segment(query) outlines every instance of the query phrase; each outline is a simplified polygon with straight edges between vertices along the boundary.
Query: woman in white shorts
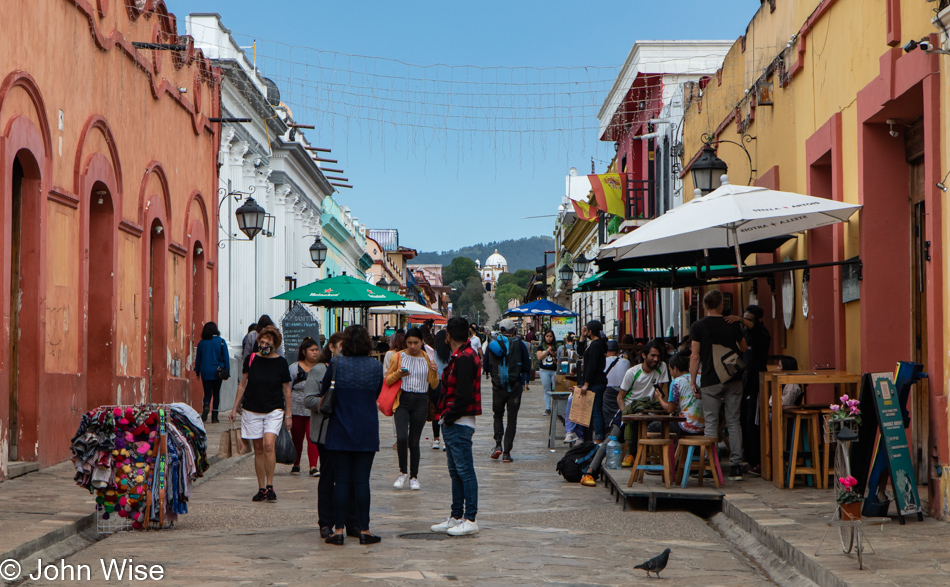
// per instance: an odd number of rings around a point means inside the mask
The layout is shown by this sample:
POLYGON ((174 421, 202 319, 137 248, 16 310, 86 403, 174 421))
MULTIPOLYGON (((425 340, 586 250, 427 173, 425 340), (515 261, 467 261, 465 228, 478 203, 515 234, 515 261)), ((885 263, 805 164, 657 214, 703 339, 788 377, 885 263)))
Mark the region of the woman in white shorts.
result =
POLYGON ((292 425, 292 415, 288 409, 291 404, 291 392, 289 367, 285 358, 277 354, 276 349, 281 346, 282 338, 280 332, 272 325, 261 330, 257 338, 259 352, 253 353, 245 359, 242 379, 237 391, 234 406, 228 418, 234 422, 239 407, 243 407, 241 418, 242 437, 252 441, 255 454, 255 469, 260 490, 251 499, 256 502, 265 501, 274 502, 277 498, 273 486, 273 478, 276 464, 275 443, 282 424, 289 430, 292 425))

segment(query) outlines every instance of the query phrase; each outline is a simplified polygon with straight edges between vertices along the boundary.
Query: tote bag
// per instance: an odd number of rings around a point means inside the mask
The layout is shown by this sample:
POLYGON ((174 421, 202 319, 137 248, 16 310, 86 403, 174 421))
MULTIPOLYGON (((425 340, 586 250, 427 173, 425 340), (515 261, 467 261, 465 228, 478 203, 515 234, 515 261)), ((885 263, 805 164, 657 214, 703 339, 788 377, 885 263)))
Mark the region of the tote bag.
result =
MULTIPOLYGON (((401 380, 397 380, 392 386, 388 384, 384 381, 381 392, 377 399, 377 405, 380 412, 387 416, 392 416, 396 400, 401 390, 401 380)), ((401 353, 396 353, 391 360, 394 361, 401 361, 401 353)))

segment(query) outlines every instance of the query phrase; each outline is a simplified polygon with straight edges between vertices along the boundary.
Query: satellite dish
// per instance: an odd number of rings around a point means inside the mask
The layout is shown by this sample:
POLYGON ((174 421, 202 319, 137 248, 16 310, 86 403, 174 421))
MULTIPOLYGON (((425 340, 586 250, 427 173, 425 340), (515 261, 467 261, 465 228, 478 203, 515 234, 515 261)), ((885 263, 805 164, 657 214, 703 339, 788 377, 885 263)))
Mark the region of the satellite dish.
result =
POLYGON ((267 89, 266 94, 267 100, 271 106, 275 107, 279 106, 281 102, 280 93, 277 84, 269 78, 263 78, 263 81, 267 89))
POLYGON ((577 168, 575 167, 571 167, 569 170, 569 175, 574 176, 576 176, 578 172, 577 168))

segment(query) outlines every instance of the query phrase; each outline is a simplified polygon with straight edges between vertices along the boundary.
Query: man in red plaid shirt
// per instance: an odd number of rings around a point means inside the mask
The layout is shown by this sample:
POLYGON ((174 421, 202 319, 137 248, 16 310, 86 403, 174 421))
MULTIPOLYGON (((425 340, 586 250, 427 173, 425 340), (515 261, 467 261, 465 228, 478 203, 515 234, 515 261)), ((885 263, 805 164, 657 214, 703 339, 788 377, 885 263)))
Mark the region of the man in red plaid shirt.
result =
POLYGON ((452 354, 442 376, 442 395, 439 402, 438 409, 446 450, 449 473, 452 481, 452 503, 450 516, 444 521, 431 527, 432 532, 443 532, 454 536, 478 533, 478 526, 476 522, 478 489, 472 450, 472 439, 474 432, 476 416, 481 415, 481 361, 468 339, 468 323, 464 318, 454 317, 448 321, 446 328, 452 354))

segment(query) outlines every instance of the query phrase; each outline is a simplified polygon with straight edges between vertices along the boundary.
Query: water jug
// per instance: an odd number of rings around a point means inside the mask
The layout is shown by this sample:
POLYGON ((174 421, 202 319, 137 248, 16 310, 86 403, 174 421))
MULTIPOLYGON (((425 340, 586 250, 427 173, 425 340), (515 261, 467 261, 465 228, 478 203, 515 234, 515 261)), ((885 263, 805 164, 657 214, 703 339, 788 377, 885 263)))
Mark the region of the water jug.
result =
POLYGON ((622 447, 615 436, 610 436, 606 449, 605 466, 609 469, 617 469, 621 468, 621 461, 622 447))

